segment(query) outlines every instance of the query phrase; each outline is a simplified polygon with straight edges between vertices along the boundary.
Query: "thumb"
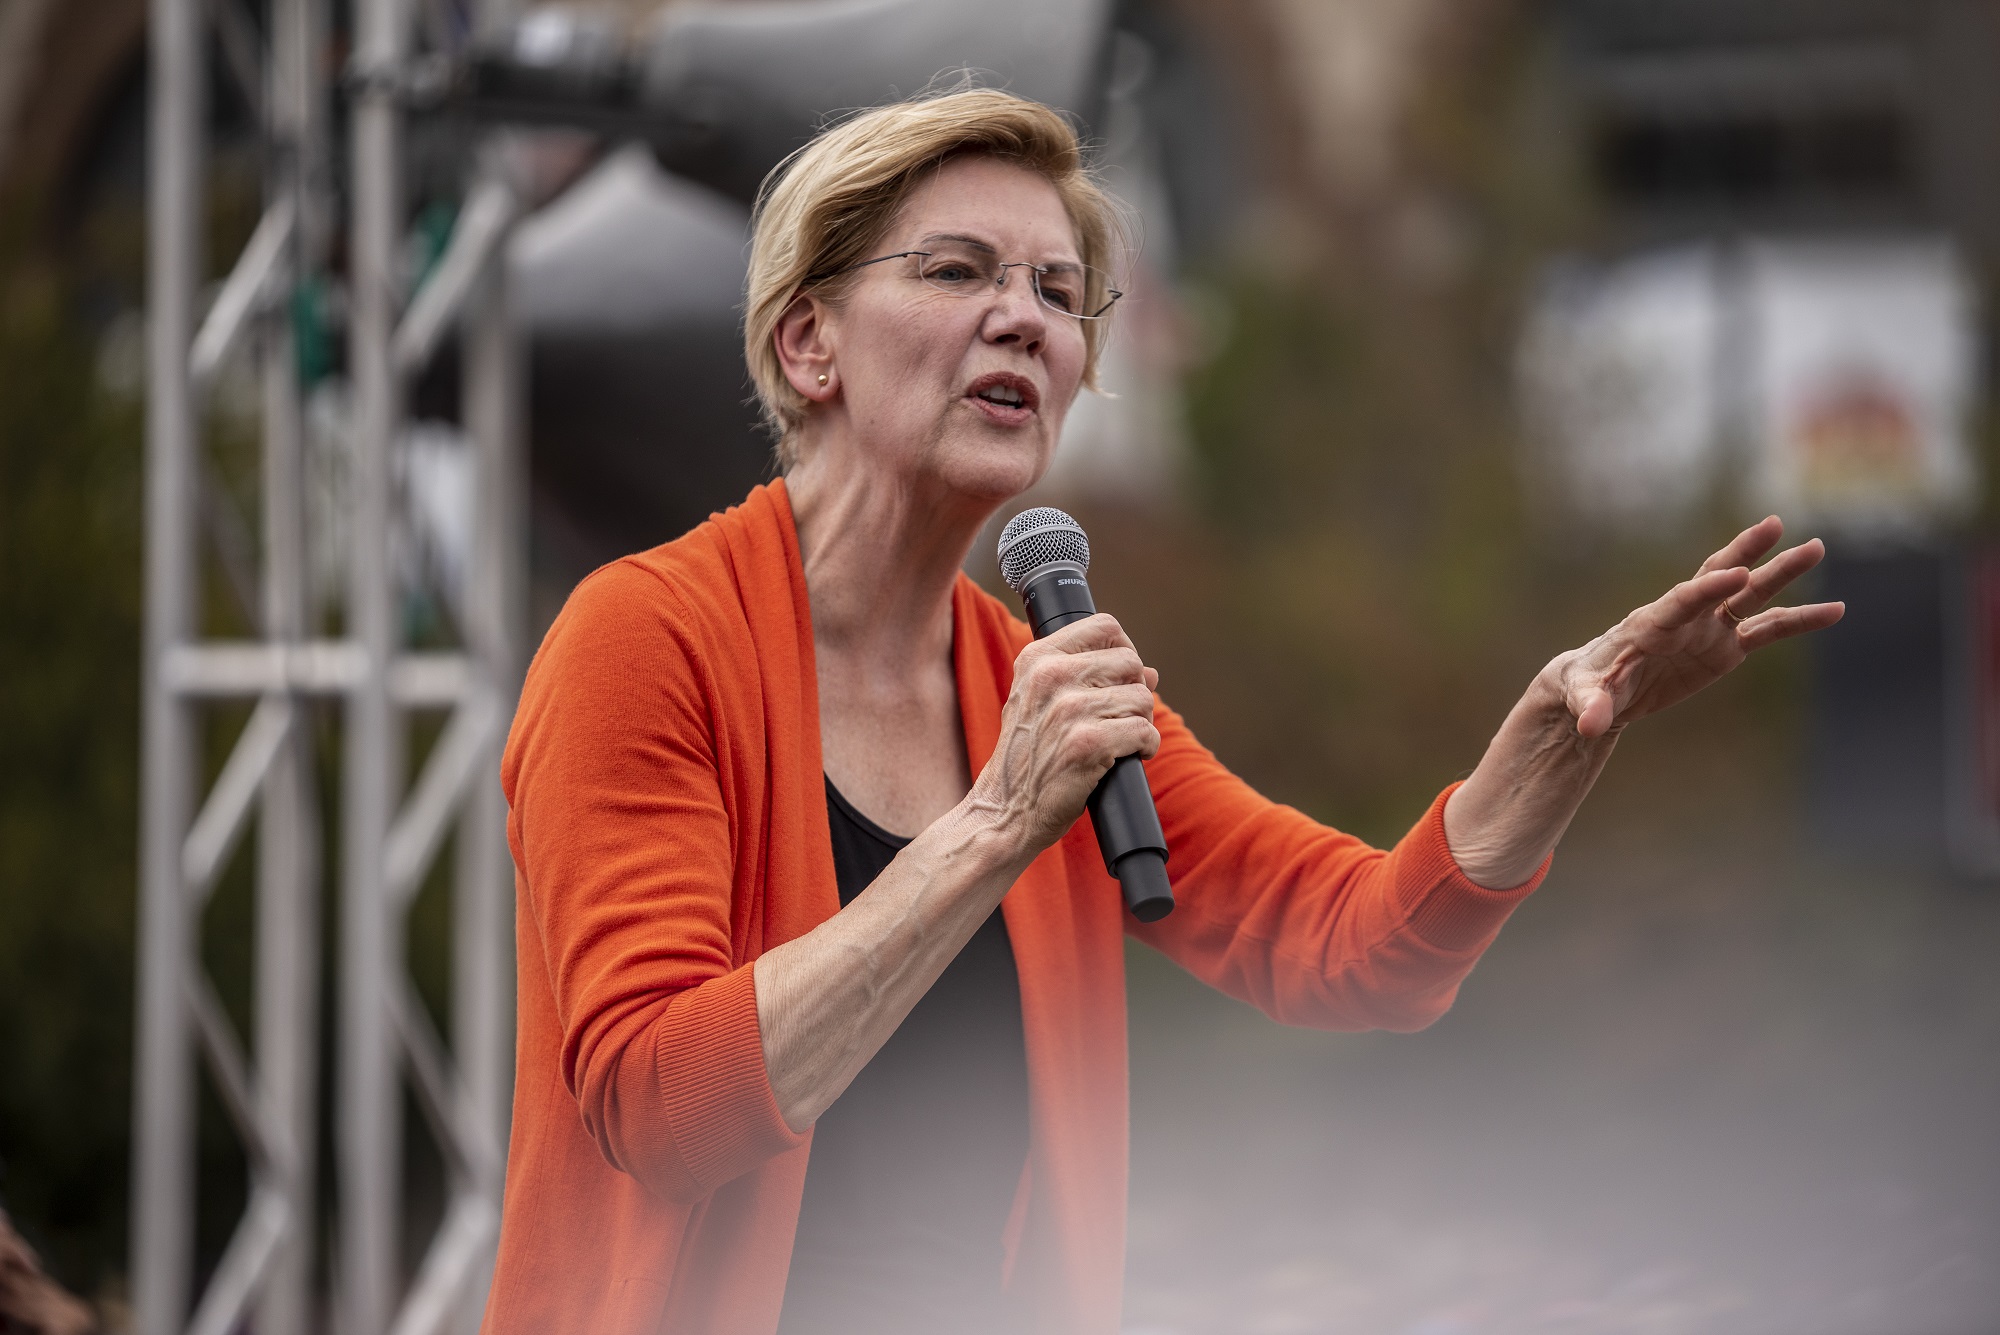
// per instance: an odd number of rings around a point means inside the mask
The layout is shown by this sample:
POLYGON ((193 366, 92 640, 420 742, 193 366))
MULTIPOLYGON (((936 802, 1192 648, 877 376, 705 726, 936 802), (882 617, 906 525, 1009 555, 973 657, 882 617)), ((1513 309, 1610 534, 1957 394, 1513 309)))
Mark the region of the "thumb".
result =
POLYGON ((1579 691, 1572 706, 1576 716, 1577 733, 1588 740, 1603 736, 1610 728, 1615 715, 1616 703, 1610 692, 1599 686, 1591 686, 1579 691))

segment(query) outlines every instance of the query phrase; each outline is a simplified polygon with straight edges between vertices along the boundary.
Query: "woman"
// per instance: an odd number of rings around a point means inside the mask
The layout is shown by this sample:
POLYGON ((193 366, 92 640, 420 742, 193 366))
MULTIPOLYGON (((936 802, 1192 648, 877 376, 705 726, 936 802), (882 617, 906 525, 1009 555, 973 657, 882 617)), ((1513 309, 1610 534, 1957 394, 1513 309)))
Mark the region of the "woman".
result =
POLYGON ((1041 642, 959 572, 972 541, 997 510, 1044 475, 1073 396, 1091 382, 1110 303, 1111 208, 1084 173, 1071 129, 1045 107, 978 90, 871 111, 820 136, 768 187, 755 221, 745 332, 750 371, 779 437, 783 477, 677 542, 599 570, 574 593, 532 666, 503 767, 521 903, 519 1068, 503 1237, 486 1326, 496 1332, 1116 1331, 1123 1255, 1126 1112, 1123 932, 1289 1024, 1412 1029, 1431 1023, 1542 869, 1625 724, 1701 689, 1765 643, 1836 621, 1840 607, 1765 608, 1821 555, 1815 541, 1750 569, 1779 539, 1775 518, 1749 529, 1687 582, 1540 672, 1468 781, 1447 790, 1395 849, 1377 851, 1260 797, 1226 771, 1154 694, 1157 678, 1111 616, 1080 621, 1041 642), (1079 813, 1114 758, 1142 754, 1172 852, 1177 912, 1147 927, 1128 919, 1079 813))

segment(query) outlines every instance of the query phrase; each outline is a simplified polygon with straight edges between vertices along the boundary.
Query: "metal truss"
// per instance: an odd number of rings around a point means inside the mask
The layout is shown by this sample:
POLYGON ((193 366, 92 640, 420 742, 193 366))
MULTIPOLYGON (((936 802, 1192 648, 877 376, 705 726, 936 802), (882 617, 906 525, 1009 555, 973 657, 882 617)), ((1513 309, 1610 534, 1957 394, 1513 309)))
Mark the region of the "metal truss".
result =
POLYGON ((132 1293, 140 1335, 220 1335, 252 1325, 259 1335, 302 1335, 331 1326, 344 1335, 414 1335, 469 1326, 482 1306, 497 1228, 511 1073, 513 889, 496 765, 522 668, 525 538, 520 355, 508 312, 503 242, 519 209, 498 172, 477 176, 441 263, 406 304, 398 268, 404 231, 398 71, 409 62, 407 0, 356 3, 348 231, 352 416, 342 637, 320 634, 308 587, 305 418, 289 296, 323 267, 331 225, 327 0, 273 0, 267 42, 229 0, 152 0, 141 878, 132 1293), (462 329, 463 419, 474 462, 474 521, 454 648, 412 652, 403 642, 396 459, 406 387, 456 321, 462 329), (204 483, 203 396, 218 371, 240 346, 253 346, 262 383, 261 570, 253 638, 204 640, 197 532, 204 483), (207 27, 209 21, 267 136, 266 213, 200 321, 207 27), (321 1302, 316 1198, 322 823, 310 721, 317 700, 339 702, 342 733, 336 1119, 338 1176, 326 1302, 321 1302), (196 1088, 203 1061, 251 1165, 248 1200, 225 1253, 198 1293, 194 1265, 196 1088), (199 962, 203 908, 255 822, 254 1042, 247 1048, 199 962), (451 1032, 448 1044, 407 974, 404 922, 414 896, 455 828, 451 1032), (405 1077, 449 1167, 445 1217, 413 1278, 400 1274, 405 1077), (201 711, 256 701, 213 785, 200 791, 201 711), (406 781, 409 721, 422 711, 443 712, 443 728, 413 780, 406 781))

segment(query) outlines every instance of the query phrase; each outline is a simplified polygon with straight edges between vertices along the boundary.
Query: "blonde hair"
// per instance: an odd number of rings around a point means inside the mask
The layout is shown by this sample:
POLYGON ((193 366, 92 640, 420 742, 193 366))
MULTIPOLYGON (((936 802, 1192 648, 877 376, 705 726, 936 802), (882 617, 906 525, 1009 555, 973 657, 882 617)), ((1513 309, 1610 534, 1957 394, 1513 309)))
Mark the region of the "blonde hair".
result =
MULTIPOLYGON (((1123 234, 1116 204, 1094 181, 1073 127, 1056 110, 998 90, 976 88, 930 94, 872 110, 827 129, 777 167, 765 180, 755 206, 746 290, 745 355, 764 419, 776 439, 780 467, 796 463, 796 436, 811 403, 787 381, 775 345, 775 331, 783 315, 809 286, 836 303, 852 276, 814 282, 867 258, 924 171, 963 156, 989 156, 1039 174, 1055 188, 1075 229, 1081 261, 1101 273, 1110 270, 1111 251, 1123 234)), ((1087 350, 1083 384, 1093 388, 1107 321, 1082 321, 1087 350)), ((1109 298, 1092 292, 1093 306, 1109 298)))

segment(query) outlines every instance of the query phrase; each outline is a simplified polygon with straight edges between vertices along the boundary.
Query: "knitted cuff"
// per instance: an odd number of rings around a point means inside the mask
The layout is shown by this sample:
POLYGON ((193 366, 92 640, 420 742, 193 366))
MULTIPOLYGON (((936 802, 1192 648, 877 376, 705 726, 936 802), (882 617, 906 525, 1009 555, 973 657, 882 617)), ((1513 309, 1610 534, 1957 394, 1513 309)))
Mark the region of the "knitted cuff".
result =
POLYGON ((1541 883, 1551 865, 1553 853, 1523 885, 1503 890, 1485 889, 1466 878, 1453 857, 1445 835, 1443 814, 1446 802, 1459 785, 1455 783, 1442 792, 1425 815, 1397 847, 1396 893, 1411 929, 1423 941, 1440 950, 1457 953, 1482 949, 1491 941, 1514 908, 1541 883))

